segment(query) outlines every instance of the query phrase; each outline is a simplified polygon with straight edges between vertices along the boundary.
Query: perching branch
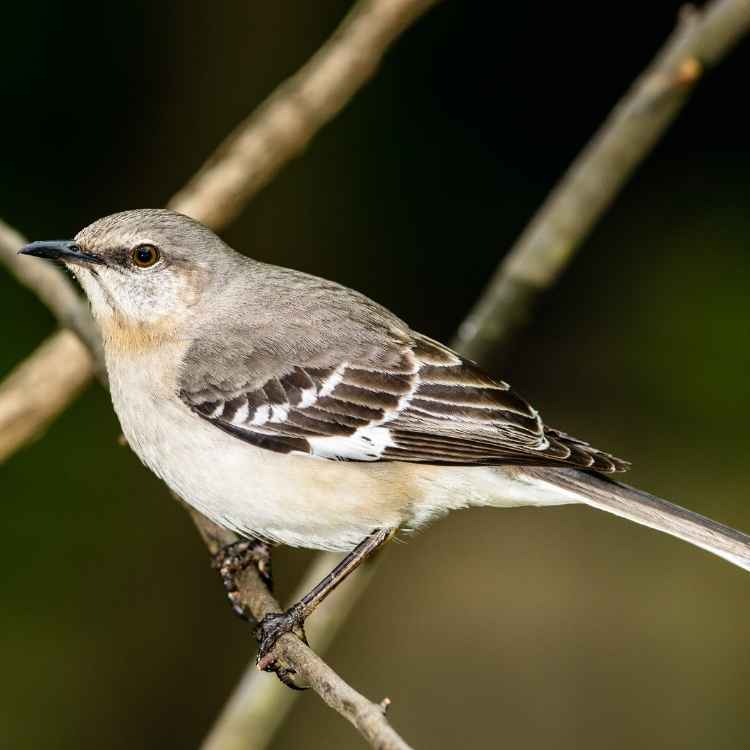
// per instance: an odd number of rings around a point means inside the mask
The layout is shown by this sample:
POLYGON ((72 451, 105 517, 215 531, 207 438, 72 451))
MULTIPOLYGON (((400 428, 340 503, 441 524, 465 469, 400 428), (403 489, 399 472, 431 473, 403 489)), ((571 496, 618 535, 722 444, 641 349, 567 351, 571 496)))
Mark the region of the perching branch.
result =
MULTIPOLYGON (((301 694, 287 688, 278 681, 270 680, 250 663, 201 746, 201 750, 262 750, 267 747, 301 694)), ((340 586, 306 623, 305 628, 309 639, 318 653, 325 653, 347 619, 354 606, 364 592, 376 569, 377 559, 371 558, 340 586)), ((342 556, 336 553, 321 553, 315 557, 291 596, 290 601, 297 601, 334 568, 342 556)))
MULTIPOLYGON (((284 634, 274 648, 274 660, 278 668, 292 670, 296 684, 305 685, 315 690, 326 703, 352 723, 373 746, 385 750, 410 750, 408 746, 390 726, 385 718, 385 711, 390 702, 386 699, 380 704, 373 703, 349 686, 316 654, 298 638, 290 634, 284 634)), ((280 605, 269 592, 253 565, 239 575, 238 584, 243 602, 258 621, 267 614, 281 611, 280 605)), ((224 724, 225 729, 219 734, 214 734, 211 744, 203 747, 211 747, 215 750, 246 749, 249 745, 250 735, 236 735, 236 729, 255 731, 255 727, 241 722, 239 726, 234 724, 230 733, 230 724, 224 724)), ((190 510, 209 549, 213 553, 237 538, 232 533, 212 523, 196 512, 190 510)))
POLYGON ((679 113, 704 71, 716 65, 750 28, 750 0, 714 0, 699 10, 687 5, 683 10, 677 28, 659 53, 620 101, 556 186, 504 259, 458 332, 454 345, 473 359, 479 359, 508 340, 511 334, 525 318, 535 298, 555 281, 597 221, 604 213, 639 163, 643 160, 679 113))

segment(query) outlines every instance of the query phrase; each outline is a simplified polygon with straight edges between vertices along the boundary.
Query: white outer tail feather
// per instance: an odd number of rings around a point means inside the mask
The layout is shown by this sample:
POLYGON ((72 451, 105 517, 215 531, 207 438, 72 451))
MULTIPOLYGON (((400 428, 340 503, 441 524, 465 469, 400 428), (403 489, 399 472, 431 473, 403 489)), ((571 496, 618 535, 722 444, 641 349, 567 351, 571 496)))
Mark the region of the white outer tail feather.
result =
POLYGON ((548 467, 522 467, 520 475, 531 484, 544 485, 545 491, 552 487, 576 495, 581 503, 588 505, 674 536, 710 552, 745 570, 750 571, 750 536, 734 529, 647 493, 601 476, 574 469, 552 469, 548 467))

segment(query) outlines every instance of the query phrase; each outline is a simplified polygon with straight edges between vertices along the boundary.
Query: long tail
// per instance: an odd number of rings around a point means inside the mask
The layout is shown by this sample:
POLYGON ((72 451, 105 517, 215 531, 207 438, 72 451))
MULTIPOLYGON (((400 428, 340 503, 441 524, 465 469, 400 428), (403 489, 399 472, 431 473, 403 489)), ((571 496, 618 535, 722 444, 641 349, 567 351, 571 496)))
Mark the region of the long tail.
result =
POLYGON ((598 475, 574 469, 554 469, 547 467, 524 467, 521 471, 525 478, 533 483, 543 483, 575 494, 583 503, 666 533, 702 548, 750 572, 750 535, 744 533, 642 491, 598 475))

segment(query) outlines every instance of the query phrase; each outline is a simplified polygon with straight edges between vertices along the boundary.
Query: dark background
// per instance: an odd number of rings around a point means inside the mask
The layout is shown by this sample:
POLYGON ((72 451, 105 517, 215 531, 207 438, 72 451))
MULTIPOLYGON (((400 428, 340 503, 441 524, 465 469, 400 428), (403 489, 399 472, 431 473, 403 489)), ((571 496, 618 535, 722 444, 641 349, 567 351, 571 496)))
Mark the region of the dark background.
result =
MULTIPOLYGON (((459 512, 386 554, 375 582, 330 654, 331 664, 367 696, 392 698, 391 720, 416 747, 737 748, 747 746, 750 671, 748 574, 687 545, 585 508, 459 512)), ((449 339, 492 270, 575 154, 672 29, 680 2, 609 4, 470 3, 453 0, 436 9, 394 46, 376 80, 248 208, 224 236, 253 257, 331 277, 375 297, 430 336, 449 339)), ((587 242, 557 288, 549 292, 499 372, 537 405, 550 423, 633 461, 632 482, 735 526, 750 530, 747 470, 750 351, 748 344, 750 118, 746 104, 750 42, 702 82, 692 102, 587 242)), ((246 628, 231 615, 192 524, 163 488, 116 439, 119 431, 105 393, 94 385, 37 441, 2 466, 0 539, 0 745, 11 748, 195 748, 254 650, 246 628)), ((33 239, 68 237, 94 219, 120 209, 163 205, 225 134, 318 47, 349 8, 348 2, 48 3, 33 1, 5 6, 0 62, 0 215, 33 239)), ((0 270, 0 372, 7 372, 55 328, 48 311, 0 270)), ((274 748, 350 748, 362 745, 349 726, 307 693, 279 736, 274 748)), ((282 593, 292 586, 310 553, 281 550, 275 572, 282 593)))

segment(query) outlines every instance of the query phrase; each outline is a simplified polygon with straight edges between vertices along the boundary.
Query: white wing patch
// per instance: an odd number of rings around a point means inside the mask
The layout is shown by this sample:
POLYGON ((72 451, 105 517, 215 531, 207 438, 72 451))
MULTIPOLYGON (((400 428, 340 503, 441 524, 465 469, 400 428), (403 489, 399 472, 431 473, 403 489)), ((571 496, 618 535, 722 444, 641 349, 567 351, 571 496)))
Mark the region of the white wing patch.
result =
MULTIPOLYGON (((265 404, 257 408, 257 409, 250 424, 260 426, 264 425, 270 418, 270 407, 265 404)), ((245 424, 236 421, 233 417, 232 423, 238 425, 245 424)))
POLYGON ((244 424, 247 420, 249 416, 249 404, 247 400, 245 400, 236 413, 232 420, 233 424, 244 424))
POLYGON ((275 404, 271 406, 271 412, 270 421, 276 423, 280 423, 285 421, 288 417, 288 413, 289 405, 285 404, 279 405, 280 404, 275 404))
POLYGON ((488 377, 474 363, 464 360, 445 346, 417 334, 402 349, 371 354, 366 361, 345 361, 325 366, 296 365, 263 382, 223 389, 213 384, 191 393, 181 392, 181 396, 194 411, 242 439, 266 449, 321 459, 372 462, 380 460, 475 465, 539 460, 558 465, 565 464, 609 472, 625 469, 626 464, 562 433, 545 428, 536 410, 510 390, 507 383, 488 377))
POLYGON ((391 437, 389 428, 380 426, 358 428, 352 436, 346 436, 309 438, 308 442, 312 451, 311 455, 320 458, 365 461, 375 461, 380 459, 387 447, 393 447, 395 444, 391 437))
POLYGON ((211 411, 207 413, 207 419, 215 419, 221 416, 224 409, 224 401, 219 401, 217 406, 213 407, 211 411))
POLYGON ((338 366, 331 376, 323 383, 318 395, 319 399, 331 395, 335 389, 342 381, 348 365, 347 361, 338 366))
POLYGON ((309 388, 304 389, 301 393, 301 400, 299 406, 299 408, 303 409, 311 406, 317 401, 318 395, 317 390, 314 386, 309 388))
MULTIPOLYGON (((312 457, 339 460, 376 461, 381 459, 386 449, 396 445, 388 428, 383 426, 398 417, 407 406, 414 395, 419 383, 418 369, 419 365, 415 362, 409 373, 413 378, 409 391, 400 397, 395 408, 386 409, 382 418, 371 421, 369 425, 357 428, 352 435, 316 437, 307 438, 312 457)), ((349 364, 344 362, 325 382, 314 402, 327 396, 337 396, 336 387, 344 381, 349 364)), ((379 372, 360 367, 355 369, 365 372, 379 372)))

